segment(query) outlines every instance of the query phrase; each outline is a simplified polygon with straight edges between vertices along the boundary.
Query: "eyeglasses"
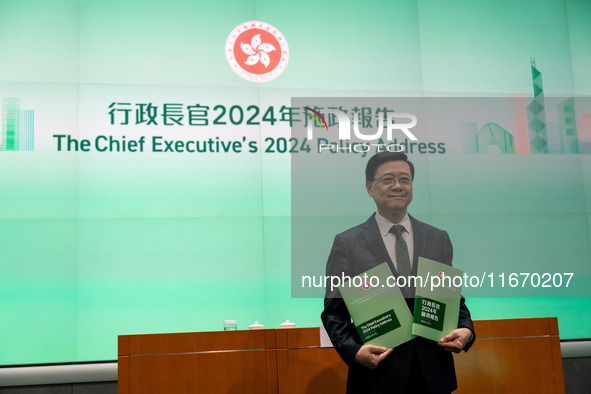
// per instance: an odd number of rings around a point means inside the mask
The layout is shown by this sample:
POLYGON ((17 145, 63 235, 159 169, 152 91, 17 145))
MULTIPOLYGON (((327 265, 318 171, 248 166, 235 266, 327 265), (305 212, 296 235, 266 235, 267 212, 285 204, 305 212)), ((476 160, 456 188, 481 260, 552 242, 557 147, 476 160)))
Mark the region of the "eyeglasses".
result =
POLYGON ((394 185, 397 181, 402 186, 410 186, 412 182, 411 178, 404 176, 397 178, 388 175, 380 178, 375 178, 374 181, 378 181, 382 183, 382 185, 386 186, 390 186, 394 185))

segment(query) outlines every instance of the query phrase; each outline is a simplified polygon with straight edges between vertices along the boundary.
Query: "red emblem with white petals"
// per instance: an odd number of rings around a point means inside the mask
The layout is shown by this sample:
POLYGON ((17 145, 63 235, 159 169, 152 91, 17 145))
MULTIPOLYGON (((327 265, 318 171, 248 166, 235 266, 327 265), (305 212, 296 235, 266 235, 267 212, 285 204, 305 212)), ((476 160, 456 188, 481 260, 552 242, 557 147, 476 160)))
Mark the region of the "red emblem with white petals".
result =
POLYGON ((274 27, 266 23, 257 21, 250 21, 242 24, 235 28, 229 36, 226 43, 226 57, 232 69, 239 75, 245 79, 255 82, 265 82, 273 79, 280 75, 284 70, 287 64, 289 56, 289 51, 287 42, 281 33, 274 27))

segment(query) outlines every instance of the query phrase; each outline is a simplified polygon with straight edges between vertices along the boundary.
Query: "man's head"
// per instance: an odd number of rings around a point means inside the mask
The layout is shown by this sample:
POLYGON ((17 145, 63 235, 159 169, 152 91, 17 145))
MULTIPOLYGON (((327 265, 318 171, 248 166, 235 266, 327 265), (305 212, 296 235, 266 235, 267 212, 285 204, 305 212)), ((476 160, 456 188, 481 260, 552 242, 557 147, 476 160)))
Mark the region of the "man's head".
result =
POLYGON ((414 181, 414 166, 408 159, 407 155, 401 152, 392 152, 387 151, 378 153, 371 157, 366 166, 365 175, 366 173, 366 181, 372 181, 376 176, 376 171, 379 166, 389 161, 402 161, 406 162, 409 166, 411 174, 411 177, 414 181))
POLYGON ((414 167, 405 154, 400 152, 382 152, 371 157, 366 166, 366 188, 368 193, 374 200, 378 211, 381 215, 394 223, 398 223, 406 214, 408 206, 412 200, 413 195, 412 184, 414 177, 414 167))

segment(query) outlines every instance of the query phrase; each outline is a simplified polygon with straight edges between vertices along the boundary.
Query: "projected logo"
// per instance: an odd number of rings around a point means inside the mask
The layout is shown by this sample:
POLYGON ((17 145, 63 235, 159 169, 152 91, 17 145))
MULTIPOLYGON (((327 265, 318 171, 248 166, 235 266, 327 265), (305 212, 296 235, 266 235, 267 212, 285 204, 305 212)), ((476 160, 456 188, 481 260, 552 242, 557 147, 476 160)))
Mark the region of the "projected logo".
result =
POLYGON ((0 129, 0 151, 33 151, 34 145, 34 111, 20 108, 20 98, 2 98, 2 109, 0 129))
POLYGON ((238 75, 247 80, 254 82, 265 82, 273 79, 277 77, 284 71, 289 59, 289 51, 287 42, 278 29, 266 23, 258 21, 251 21, 242 24, 235 28, 230 34, 226 43, 226 57, 231 67, 238 75))

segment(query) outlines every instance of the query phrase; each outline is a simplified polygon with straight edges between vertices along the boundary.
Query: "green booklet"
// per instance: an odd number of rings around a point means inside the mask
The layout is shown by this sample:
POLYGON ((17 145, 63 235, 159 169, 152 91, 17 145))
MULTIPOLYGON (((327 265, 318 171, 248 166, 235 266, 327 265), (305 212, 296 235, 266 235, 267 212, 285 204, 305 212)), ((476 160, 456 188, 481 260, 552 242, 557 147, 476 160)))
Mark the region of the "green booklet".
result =
POLYGON ((437 341, 457 328, 462 284, 463 271, 442 263, 425 258, 419 256, 417 277, 429 279, 423 281, 423 286, 419 286, 418 281, 415 294, 414 317, 412 327, 412 334, 420 336, 437 341))
POLYGON ((392 277, 392 273, 387 263, 385 262, 363 273, 344 282, 339 288, 340 292, 352 318, 357 331, 364 343, 389 348, 395 347, 412 339, 412 329, 413 323, 412 316, 399 288, 387 286, 388 277, 392 277))

